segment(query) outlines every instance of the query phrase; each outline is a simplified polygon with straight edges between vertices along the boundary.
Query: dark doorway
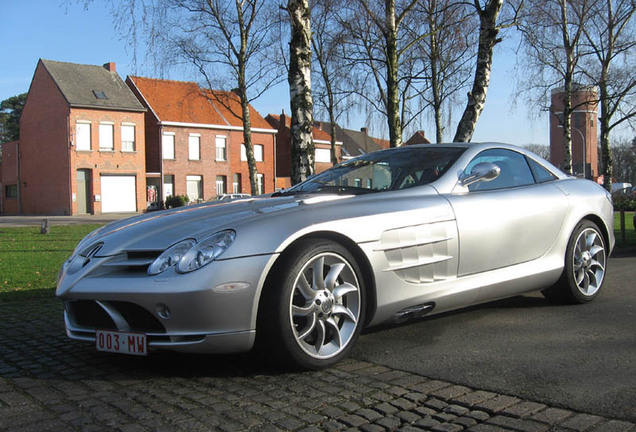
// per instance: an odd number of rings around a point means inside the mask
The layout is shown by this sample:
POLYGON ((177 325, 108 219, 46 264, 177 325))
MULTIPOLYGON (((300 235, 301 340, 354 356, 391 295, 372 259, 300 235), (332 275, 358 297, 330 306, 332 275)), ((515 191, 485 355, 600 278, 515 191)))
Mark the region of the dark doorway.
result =
POLYGON ((90 214, 92 210, 91 207, 91 202, 90 198, 91 194, 91 177, 90 170, 86 169, 77 170, 77 198, 78 214, 90 214))

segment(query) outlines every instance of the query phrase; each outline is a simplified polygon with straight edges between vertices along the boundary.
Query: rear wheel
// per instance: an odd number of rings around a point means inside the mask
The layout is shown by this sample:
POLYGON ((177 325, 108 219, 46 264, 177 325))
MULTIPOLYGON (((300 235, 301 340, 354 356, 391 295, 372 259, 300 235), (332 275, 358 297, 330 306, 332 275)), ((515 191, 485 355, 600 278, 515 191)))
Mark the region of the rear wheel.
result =
POLYGON ((347 354, 355 342, 361 330, 364 317, 365 293, 359 269, 352 255, 341 245, 332 241, 311 239, 300 243, 284 254, 282 264, 274 269, 275 274, 268 281, 259 313, 259 327, 257 333, 260 348, 277 359, 291 366, 306 369, 320 369, 334 364, 347 354))
POLYGON ((563 273, 559 281, 553 286, 543 291, 544 296, 550 300, 571 303, 585 303, 594 299, 599 293, 602 287, 606 270, 607 252, 604 239, 596 224, 585 219, 577 225, 568 243, 565 259, 565 265, 563 273))

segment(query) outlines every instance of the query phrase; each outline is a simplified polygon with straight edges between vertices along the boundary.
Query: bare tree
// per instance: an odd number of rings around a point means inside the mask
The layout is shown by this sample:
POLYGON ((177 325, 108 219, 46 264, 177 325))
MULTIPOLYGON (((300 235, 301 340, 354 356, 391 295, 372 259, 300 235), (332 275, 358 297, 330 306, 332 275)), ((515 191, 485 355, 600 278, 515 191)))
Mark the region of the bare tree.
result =
POLYGON ((499 19, 505 0, 486 0, 484 4, 479 0, 473 0, 473 5, 480 22, 479 33, 479 39, 472 90, 468 94, 468 100, 463 114, 456 131, 454 142, 470 142, 478 120, 484 107, 490 80, 495 45, 501 41, 499 34, 502 29, 515 24, 521 4, 509 3, 512 9, 512 17, 510 22, 500 23, 499 19))
POLYGON ((525 145, 522 147, 530 151, 547 160, 549 160, 550 156, 550 147, 546 145, 536 144, 527 144, 529 145, 525 145))
POLYGON ((349 32, 346 59, 352 62, 362 73, 357 76, 358 80, 354 87, 360 96, 386 116, 388 125, 390 146, 395 147, 402 145, 402 136, 405 125, 419 114, 424 108, 412 112, 410 102, 419 97, 420 93, 416 88, 417 84, 425 81, 424 69, 421 60, 413 55, 415 47, 426 35, 413 30, 407 31, 407 24, 422 24, 417 20, 408 20, 418 0, 357 0, 348 4, 348 14, 341 17, 341 23, 349 32))
POLYGON ((312 89, 315 99, 314 112, 322 108, 326 112, 330 125, 331 147, 331 161, 334 166, 338 162, 336 150, 337 132, 337 122, 340 115, 352 108, 351 90, 345 85, 349 68, 344 64, 343 57, 344 40, 345 36, 338 23, 337 14, 343 0, 314 0, 311 5, 312 21, 312 39, 313 55, 317 78, 312 89))
POLYGON ((465 87, 470 77, 470 73, 468 65, 473 56, 472 52, 474 28, 465 3, 454 0, 427 0, 419 3, 418 8, 427 25, 426 36, 422 41, 422 56, 426 59, 427 67, 427 75, 430 80, 430 86, 421 94, 427 106, 432 107, 432 114, 434 119, 436 142, 443 142, 444 129, 444 109, 451 103, 454 96, 465 87))
POLYGON ((633 141, 626 138, 615 140, 614 139, 611 147, 613 164, 613 175, 618 181, 629 182, 636 185, 636 146, 633 141))
POLYGON ((210 87, 215 84, 221 84, 218 79, 220 71, 228 72, 241 105, 241 112, 239 116, 243 124, 243 137, 249 170, 250 189, 252 194, 258 194, 258 176, 253 147, 249 104, 279 80, 279 76, 274 71, 274 62, 268 56, 268 50, 272 43, 272 38, 275 22, 272 18, 273 6, 264 0, 170 0, 181 10, 187 14, 178 22, 172 22, 180 32, 169 37, 168 41, 176 50, 176 54, 190 61, 197 69, 210 87))
POLYGON ((552 112, 558 119, 562 127, 564 139, 564 159, 562 167, 566 172, 572 174, 572 114, 579 106, 573 104, 573 92, 577 90, 576 77, 581 72, 578 68, 579 61, 585 54, 581 46, 584 28, 590 9, 590 4, 597 0, 532 0, 519 22, 528 56, 523 56, 531 71, 527 76, 526 84, 527 92, 534 92, 539 95, 539 100, 545 100, 545 95, 557 86, 563 88, 561 104, 558 108, 559 112, 552 112))
POLYGON ((290 91, 291 114, 291 125, 290 129, 291 141, 291 183, 295 184, 303 181, 314 173, 315 165, 315 151, 313 141, 313 101, 311 91, 311 24, 309 4, 308 0, 288 0, 287 11, 289 15, 291 28, 290 51, 290 61, 288 79, 290 91))
MULTIPOLYGON (((249 106, 252 101, 259 97, 269 88, 281 81, 282 75, 279 64, 273 57, 277 52, 270 49, 274 44, 274 32, 277 21, 274 17, 277 7, 273 2, 266 0, 126 0, 121 2, 109 0, 116 27, 131 41, 137 58, 136 47, 143 42, 138 38, 143 37, 147 46, 147 51, 156 67, 162 70, 176 65, 193 67, 206 87, 233 91, 240 101, 241 113, 230 110, 243 123, 243 136, 249 170, 250 188, 253 195, 258 193, 257 171, 252 142, 251 123, 249 106)), ((205 96, 220 104, 228 104, 229 95, 217 92, 204 92, 205 96)), ((82 0, 86 6, 94 0, 82 0)))
POLYGON ((634 17, 636 6, 633 0, 599 0, 592 11, 585 31, 586 41, 592 53, 590 62, 586 64, 585 71, 591 82, 599 88, 600 98, 600 137, 602 168, 605 189, 611 190, 613 163, 610 145, 610 134, 613 129, 636 118, 636 61, 633 51, 636 46, 636 24, 634 17))

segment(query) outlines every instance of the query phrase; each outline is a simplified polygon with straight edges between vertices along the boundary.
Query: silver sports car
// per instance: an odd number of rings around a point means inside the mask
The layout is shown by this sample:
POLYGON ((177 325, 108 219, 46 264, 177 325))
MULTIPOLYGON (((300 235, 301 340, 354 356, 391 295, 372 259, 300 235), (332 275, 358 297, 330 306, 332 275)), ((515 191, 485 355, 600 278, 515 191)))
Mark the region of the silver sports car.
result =
POLYGON ((206 203, 138 216, 106 225, 85 237, 60 271, 56 296, 64 301, 66 330, 70 338, 94 342, 97 350, 142 355, 153 349, 215 353, 244 352, 256 348, 270 357, 294 367, 314 369, 330 366, 348 353, 364 327, 441 312, 537 290, 553 301, 585 303, 599 295, 605 275, 607 258, 614 244, 611 196, 594 182, 569 177, 536 155, 515 146, 491 143, 411 146, 380 151, 347 161, 298 185, 269 197, 206 203))

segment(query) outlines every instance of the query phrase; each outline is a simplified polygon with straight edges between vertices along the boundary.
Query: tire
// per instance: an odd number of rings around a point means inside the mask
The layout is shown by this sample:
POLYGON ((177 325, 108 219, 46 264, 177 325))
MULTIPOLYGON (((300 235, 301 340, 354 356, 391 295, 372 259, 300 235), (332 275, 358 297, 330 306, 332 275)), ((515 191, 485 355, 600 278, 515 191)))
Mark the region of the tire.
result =
POLYGON ((548 300, 560 303, 579 304, 590 302, 600 293, 604 279, 607 261, 607 251, 604 238, 597 225, 588 220, 583 220, 576 227, 569 240, 566 252, 564 271, 558 282, 553 286, 541 292, 548 300))
POLYGON ((259 319, 257 325, 257 347, 274 362, 298 369, 318 370, 331 366, 347 355, 357 339, 364 323, 365 293, 360 270, 354 258, 348 250, 336 242, 318 239, 309 239, 299 243, 283 254, 281 264, 275 266, 265 288, 259 310, 259 319))

